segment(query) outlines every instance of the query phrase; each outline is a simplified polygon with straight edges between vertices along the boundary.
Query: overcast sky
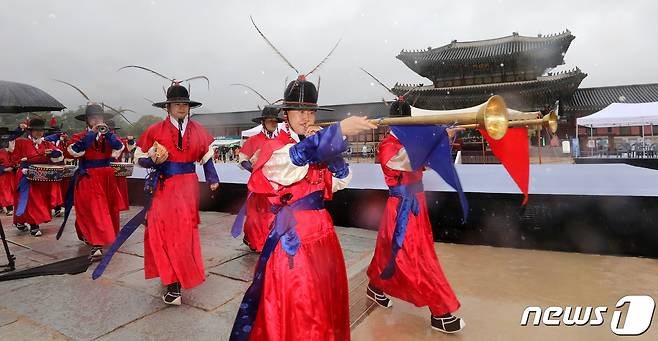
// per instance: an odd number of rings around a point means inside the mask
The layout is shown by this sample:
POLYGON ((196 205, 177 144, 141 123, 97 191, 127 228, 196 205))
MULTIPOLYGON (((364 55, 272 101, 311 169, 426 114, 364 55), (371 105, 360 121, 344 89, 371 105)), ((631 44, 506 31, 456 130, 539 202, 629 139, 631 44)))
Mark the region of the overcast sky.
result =
POLYGON ((579 67, 588 74, 581 87, 658 82, 658 23, 656 17, 658 6, 655 1, 537 1, 520 0, 474 1, 453 0, 369 1, 348 0, 342 1, 260 1, 70 0, 2 0, 0 4, 0 79, 29 83, 45 90, 72 109, 85 102, 82 97, 71 89, 51 80, 56 77, 76 84, 94 99, 116 106, 132 108, 140 114, 159 114, 143 97, 162 100, 165 81, 138 70, 115 71, 123 65, 140 64, 177 78, 205 75, 210 78, 210 91, 203 82, 192 82, 192 98, 205 103, 197 112, 211 112, 254 109, 261 101, 255 96, 229 84, 239 82, 251 85, 273 100, 281 98, 286 77, 291 79, 297 75, 279 59, 258 35, 249 20, 250 13, 264 32, 300 71, 307 72, 322 59, 340 37, 342 42, 332 57, 311 79, 315 82, 321 76, 320 104, 333 104, 375 101, 392 98, 357 68, 361 65, 391 86, 396 83, 430 82, 416 74, 395 58, 401 49, 420 49, 445 45, 454 39, 465 41, 501 37, 516 32, 529 36, 559 32, 569 29, 576 36, 560 69, 579 67))

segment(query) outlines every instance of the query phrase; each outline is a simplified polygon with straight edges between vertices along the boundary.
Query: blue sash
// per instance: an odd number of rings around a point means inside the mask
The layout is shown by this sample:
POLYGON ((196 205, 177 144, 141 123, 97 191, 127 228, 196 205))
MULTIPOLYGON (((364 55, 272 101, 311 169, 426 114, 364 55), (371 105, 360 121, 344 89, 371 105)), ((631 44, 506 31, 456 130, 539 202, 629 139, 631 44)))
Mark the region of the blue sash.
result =
POLYGON ((127 222, 120 231, 115 240, 94 271, 92 277, 94 280, 100 277, 108 266, 111 259, 121 246, 145 220, 152 203, 153 196, 157 189, 158 185, 163 186, 166 179, 176 175, 196 173, 196 167, 194 162, 169 162, 168 161, 159 165, 155 165, 152 172, 149 173, 145 181, 144 189, 146 196, 143 209, 127 222))
POLYGON ((243 226, 245 221, 247 204, 250 199, 252 195, 252 192, 249 192, 246 200, 239 211, 234 222, 232 226, 231 232, 232 238, 236 238, 241 234, 243 230, 243 226))
POLYGON ((65 212, 63 222, 55 238, 59 240, 65 227, 74 203, 74 193, 77 183, 81 178, 83 176, 89 176, 87 169, 96 168, 109 167, 111 159, 106 159, 88 160, 80 159, 77 168, 73 174, 66 193, 64 203, 65 212))
POLYGON ((396 223, 392 240, 392 254, 391 258, 380 275, 381 279, 390 279, 395 272, 396 267, 395 263, 398 252, 402 247, 406 232, 408 222, 411 212, 416 216, 419 214, 419 203, 417 199, 416 194, 424 191, 422 182, 418 182, 405 185, 400 185, 389 188, 389 195, 400 199, 397 208, 396 223))
POLYGON ((267 262, 281 239, 283 249, 291 257, 295 255, 300 245, 300 241, 295 229, 297 222, 294 217, 294 211, 311 210, 320 210, 324 208, 324 200, 322 191, 318 191, 310 194, 289 205, 281 206, 273 206, 272 211, 275 215, 274 222, 257 263, 252 283, 245 293, 233 326, 231 333, 230 340, 249 340, 251 330, 257 314, 262 293, 267 262))

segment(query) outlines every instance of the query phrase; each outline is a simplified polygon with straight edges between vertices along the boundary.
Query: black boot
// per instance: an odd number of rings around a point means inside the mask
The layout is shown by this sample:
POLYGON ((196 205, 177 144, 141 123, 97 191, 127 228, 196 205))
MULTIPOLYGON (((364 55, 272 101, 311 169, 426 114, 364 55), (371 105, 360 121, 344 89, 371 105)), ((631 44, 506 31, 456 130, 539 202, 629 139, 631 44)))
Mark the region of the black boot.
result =
POLYGON ((392 301, 385 295, 383 291, 369 284, 367 290, 367 297, 371 300, 378 304, 380 306, 386 308, 388 308, 392 306, 392 301))
POLYGON ((252 252, 256 252, 256 249, 247 241, 246 237, 243 238, 243 242, 252 252))
POLYGON ((18 223, 20 224, 15 224, 15 226, 18 230, 23 232, 27 231, 27 225, 24 223, 18 223))
POLYGON ((42 232, 40 230, 39 225, 35 224, 30 224, 30 234, 35 237, 37 237, 42 236, 42 232))
POLYGON ((165 303, 169 305, 181 305, 182 301, 181 296, 181 286, 179 282, 174 282, 176 283, 169 284, 167 287, 166 293, 162 296, 164 303, 165 303))
POLYGON ((13 214, 13 206, 9 205, 11 206, 9 206, 5 209, 7 210, 6 215, 8 216, 12 216, 13 214))
POLYGON ((58 206, 54 208, 54 211, 53 216, 56 217, 61 217, 63 214, 62 210, 62 206, 58 206))
POLYGON ((95 245, 94 247, 93 245, 90 251, 90 257, 91 257, 93 261, 97 261, 101 259, 103 255, 102 250, 102 246, 98 245, 95 245))
POLYGON ((448 313, 448 314, 437 316, 431 315, 431 328, 438 331, 449 334, 458 332, 462 330, 465 326, 465 322, 460 318, 448 313))

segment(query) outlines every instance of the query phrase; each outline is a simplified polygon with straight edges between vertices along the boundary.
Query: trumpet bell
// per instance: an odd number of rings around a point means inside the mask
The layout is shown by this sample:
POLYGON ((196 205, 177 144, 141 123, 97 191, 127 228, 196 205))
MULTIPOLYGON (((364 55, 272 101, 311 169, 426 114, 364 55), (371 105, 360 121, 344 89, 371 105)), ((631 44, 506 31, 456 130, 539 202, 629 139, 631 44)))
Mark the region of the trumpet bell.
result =
POLYGON ((484 128, 491 137, 496 140, 500 140, 506 134, 509 124, 509 116, 507 107, 503 98, 497 94, 488 99, 480 108, 477 115, 477 121, 479 124, 484 126, 484 128))

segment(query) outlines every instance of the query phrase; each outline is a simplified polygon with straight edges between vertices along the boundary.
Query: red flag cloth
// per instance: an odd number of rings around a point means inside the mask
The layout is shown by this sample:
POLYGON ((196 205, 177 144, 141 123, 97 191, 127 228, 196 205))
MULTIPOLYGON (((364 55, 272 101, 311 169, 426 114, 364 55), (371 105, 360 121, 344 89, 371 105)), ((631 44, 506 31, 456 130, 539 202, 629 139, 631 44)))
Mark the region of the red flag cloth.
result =
POLYGON ((529 154, 528 135, 527 128, 509 128, 503 138, 499 140, 495 140, 489 136, 484 129, 480 129, 480 133, 484 136, 491 147, 492 152, 501 162, 524 195, 524 199, 522 205, 526 205, 528 198, 529 174, 529 154))
POLYGON ((56 127, 57 122, 54 115, 52 117, 51 115, 50 126, 52 128, 56 127))

